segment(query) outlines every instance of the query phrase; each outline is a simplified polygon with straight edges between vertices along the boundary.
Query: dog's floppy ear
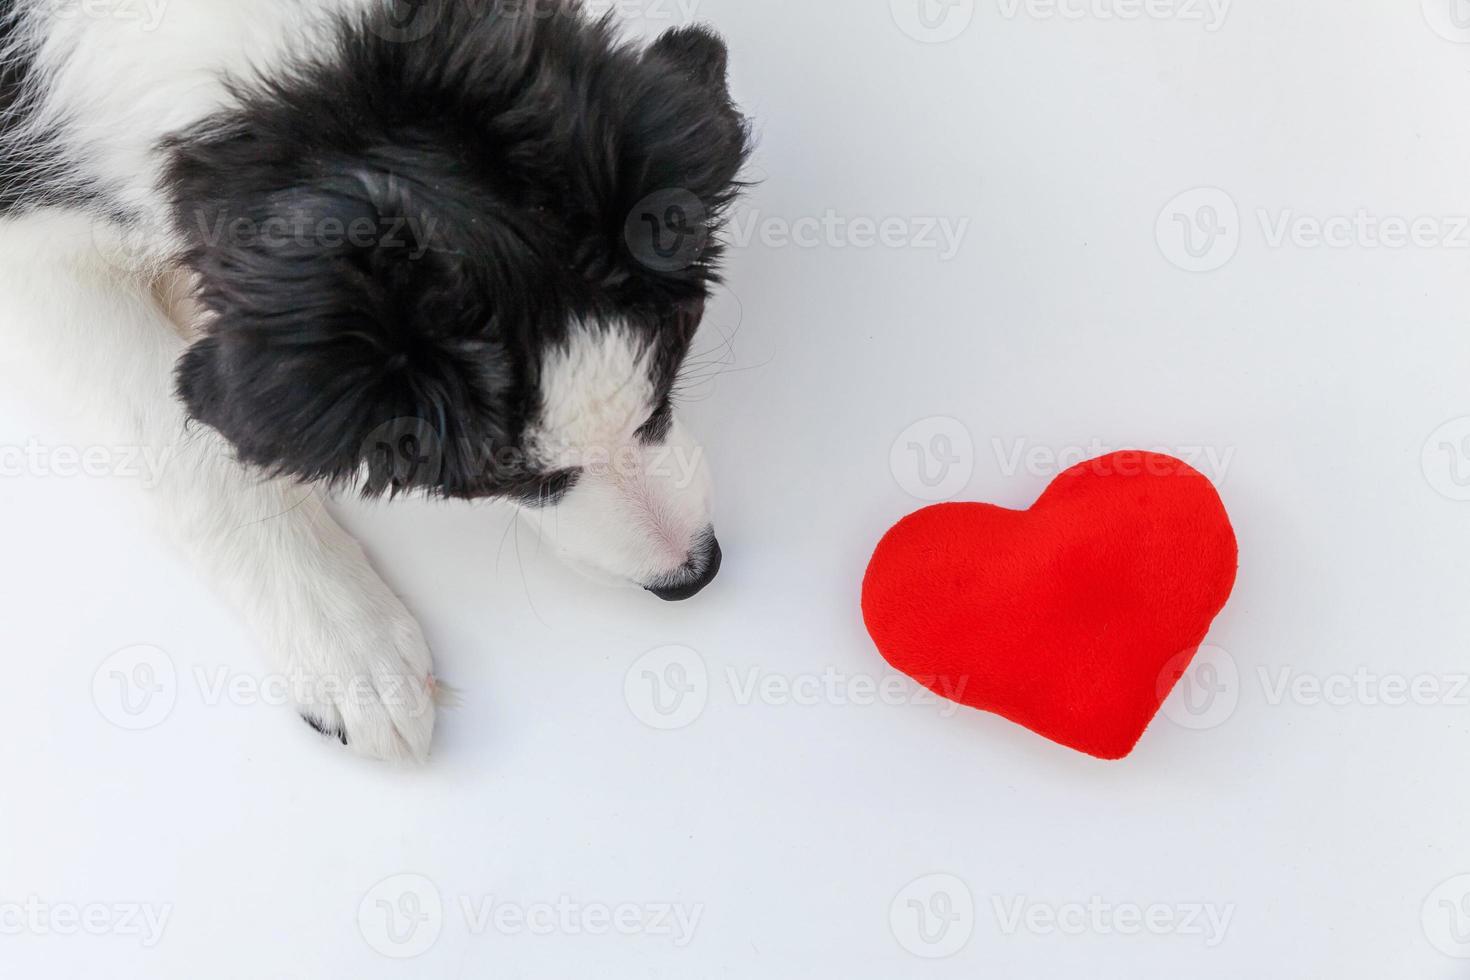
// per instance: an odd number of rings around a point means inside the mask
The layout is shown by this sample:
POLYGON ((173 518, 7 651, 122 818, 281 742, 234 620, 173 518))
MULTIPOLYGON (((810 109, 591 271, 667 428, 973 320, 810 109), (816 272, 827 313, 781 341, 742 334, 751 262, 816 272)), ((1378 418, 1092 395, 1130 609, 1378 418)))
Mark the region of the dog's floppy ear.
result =
POLYGON ((659 37, 648 49, 646 57, 662 59, 678 67, 700 84, 713 88, 724 94, 728 94, 727 72, 728 66, 728 50, 724 40, 708 28, 698 25, 670 29, 659 37))
POLYGON ((241 461, 280 476, 339 484, 358 483, 370 496, 418 487, 455 494, 471 484, 484 460, 475 458, 502 425, 511 376, 502 350, 488 338, 492 311, 481 307, 454 248, 445 248, 431 211, 391 177, 361 173, 311 182, 290 190, 240 194, 178 209, 177 216, 191 245, 187 261, 199 277, 199 298, 207 312, 203 338, 187 351, 177 368, 177 389, 192 418, 211 426, 232 443, 241 461), (406 467, 397 452, 401 439, 413 442, 414 464, 406 467))
POLYGON ((688 301, 700 297, 709 283, 718 278, 722 246, 717 236, 727 212, 743 187, 738 178, 751 150, 749 127, 732 101, 727 84, 728 53, 723 41, 709 30, 695 26, 668 30, 644 52, 641 69, 621 93, 621 127, 614 142, 619 152, 612 194, 601 207, 619 248, 617 268, 608 280, 666 301, 688 301))

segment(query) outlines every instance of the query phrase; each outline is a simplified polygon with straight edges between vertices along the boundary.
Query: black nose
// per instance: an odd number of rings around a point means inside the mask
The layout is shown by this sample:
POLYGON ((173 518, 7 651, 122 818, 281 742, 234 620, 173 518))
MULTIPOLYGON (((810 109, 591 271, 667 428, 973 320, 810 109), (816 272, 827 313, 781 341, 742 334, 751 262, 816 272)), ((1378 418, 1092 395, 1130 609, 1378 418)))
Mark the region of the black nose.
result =
POLYGON ((692 558, 686 567, 687 572, 667 584, 649 587, 648 590, 661 599, 672 602, 688 600, 703 591, 715 578, 720 570, 722 562, 722 551, 717 540, 711 535, 702 553, 692 558))

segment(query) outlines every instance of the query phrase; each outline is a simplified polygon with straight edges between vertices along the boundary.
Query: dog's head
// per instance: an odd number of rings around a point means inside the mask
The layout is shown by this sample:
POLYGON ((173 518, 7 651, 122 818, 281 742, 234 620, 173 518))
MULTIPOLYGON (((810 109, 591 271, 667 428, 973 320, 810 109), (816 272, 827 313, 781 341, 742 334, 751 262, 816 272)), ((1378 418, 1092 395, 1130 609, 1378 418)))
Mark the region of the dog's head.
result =
POLYGON ((385 9, 338 25, 326 52, 236 89, 236 104, 172 142, 169 175, 176 219, 205 312, 203 335, 178 366, 178 389, 192 416, 221 432, 244 462, 280 476, 358 487, 371 496, 419 490, 452 498, 507 498, 517 501, 570 562, 674 599, 694 594, 715 574, 720 558, 711 523, 709 478, 701 450, 674 415, 671 395, 719 268, 718 228, 748 153, 748 130, 727 93, 725 45, 703 28, 677 28, 643 49, 619 42, 607 22, 588 20, 575 0, 426 0, 405 24, 385 9))

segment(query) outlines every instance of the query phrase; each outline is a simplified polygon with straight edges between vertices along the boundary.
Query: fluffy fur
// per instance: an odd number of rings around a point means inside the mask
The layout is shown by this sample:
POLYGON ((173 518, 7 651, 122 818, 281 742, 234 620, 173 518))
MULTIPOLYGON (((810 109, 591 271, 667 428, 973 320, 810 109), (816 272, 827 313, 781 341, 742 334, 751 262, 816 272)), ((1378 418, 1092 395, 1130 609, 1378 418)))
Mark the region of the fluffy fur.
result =
POLYGON ((571 563, 672 599, 696 593, 720 567, 702 451, 674 417, 669 398, 720 265, 719 227, 748 151, 748 129, 728 96, 724 43, 701 27, 672 30, 645 48, 621 42, 609 21, 588 18, 575 0, 420 0, 411 6, 359 0, 197 0, 167 6, 154 25, 64 0, 0 0, 0 323, 8 344, 46 370, 61 370, 123 440, 178 449, 157 494, 175 532, 261 628, 281 670, 311 679, 300 709, 312 724, 369 756, 423 758, 433 726, 432 667, 417 625, 320 507, 297 508, 295 484, 517 501, 571 563))

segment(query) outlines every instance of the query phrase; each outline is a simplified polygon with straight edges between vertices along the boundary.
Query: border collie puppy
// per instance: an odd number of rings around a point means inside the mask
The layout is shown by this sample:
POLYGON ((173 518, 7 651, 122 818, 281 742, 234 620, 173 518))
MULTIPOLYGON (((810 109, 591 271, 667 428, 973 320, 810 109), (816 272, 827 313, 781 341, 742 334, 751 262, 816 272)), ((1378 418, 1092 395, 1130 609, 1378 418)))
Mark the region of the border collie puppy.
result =
POLYGON ((155 498, 176 537, 258 629, 308 723, 367 757, 421 761, 431 746, 436 685, 421 629, 305 485, 515 501, 571 563, 673 600, 693 596, 720 568, 701 450, 671 412, 670 394, 718 272, 718 230, 749 149, 748 129, 728 95, 724 44, 702 28, 675 28, 643 48, 624 42, 574 0, 179 0, 144 16, 138 3, 85 0, 0 0, 0 333, 8 360, 57 374, 121 442, 170 454, 155 498))

